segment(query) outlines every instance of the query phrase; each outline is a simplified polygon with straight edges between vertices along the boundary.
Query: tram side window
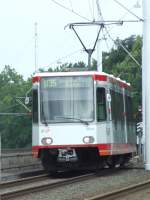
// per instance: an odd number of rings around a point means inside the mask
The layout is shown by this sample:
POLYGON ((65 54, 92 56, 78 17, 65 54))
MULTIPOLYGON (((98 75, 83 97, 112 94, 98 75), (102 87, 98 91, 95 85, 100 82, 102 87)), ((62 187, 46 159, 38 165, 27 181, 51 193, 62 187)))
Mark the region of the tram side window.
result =
POLYGON ((112 120, 115 120, 116 122, 117 118, 116 106, 115 101, 115 93, 112 89, 110 92, 111 94, 111 109, 112 113, 111 111, 112 115, 112 120))
POLYGON ((132 110, 132 100, 130 96, 126 96, 126 108, 127 118, 127 122, 129 122, 133 121, 132 110))
POLYGON ((106 103, 105 92, 105 88, 97 88, 96 96, 97 100, 97 121, 102 121, 106 120, 106 103))
POLYGON ((123 95, 119 93, 112 90, 110 91, 111 93, 111 104, 112 116, 112 120, 116 121, 115 122, 119 121, 123 121, 124 117, 123 116, 124 109, 123 100, 123 95))
POLYGON ((33 123, 38 123, 38 90, 37 89, 35 90, 34 88, 33 93, 33 108, 32 113, 33 123))

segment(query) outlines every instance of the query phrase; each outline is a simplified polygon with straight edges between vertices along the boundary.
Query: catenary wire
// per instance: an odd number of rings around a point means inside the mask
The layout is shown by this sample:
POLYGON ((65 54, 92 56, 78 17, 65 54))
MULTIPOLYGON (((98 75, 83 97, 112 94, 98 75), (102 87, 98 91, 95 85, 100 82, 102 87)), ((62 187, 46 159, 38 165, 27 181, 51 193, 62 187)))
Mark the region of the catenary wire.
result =
POLYGON ((72 1, 70 0, 69 1, 72 11, 74 10, 73 7, 72 1))
POLYGON ((93 19, 94 22, 93 11, 93 10, 91 6, 90 0, 88 0, 89 10, 91 12, 91 16, 93 19))
POLYGON ((111 49, 110 49, 107 41, 106 35, 105 35, 104 30, 102 29, 103 38, 102 39, 105 41, 106 47, 107 47, 108 51, 111 49), (104 39, 103 38, 104 38, 104 39))
POLYGON ((93 13, 93 21, 95 20, 94 11, 95 13, 94 6, 94 1, 96 0, 92 0, 93 13))
POLYGON ((119 44, 124 50, 132 59, 138 66, 142 66, 141 65, 132 55, 124 46, 119 40, 115 41, 111 36, 107 29, 106 30, 107 34, 110 39, 117 45, 119 44))
POLYGON ((16 105, 10 106, 8 107, 3 110, 0 111, 3 112, 4 112, 12 108, 19 106, 19 104, 14 104, 16 105))
MULTIPOLYGON (((76 51, 69 54, 58 59, 57 59, 51 63, 45 66, 46 67, 51 67, 49 66, 59 61, 60 60, 64 59, 73 55, 77 53, 83 49, 80 49, 76 51)), ((71 12, 72 12, 72 10, 55 1, 56 0, 50 0, 52 1, 56 4, 71 12)), ((114 43, 115 41, 110 35, 109 31, 107 30, 109 29, 104 26, 106 32, 109 37, 113 42, 114 43)), ((138 63, 136 64, 140 65, 137 61, 135 61, 135 58, 134 58, 133 57, 128 50, 124 47, 122 46, 124 45, 121 45, 123 48, 126 52, 127 53, 132 56, 132 59, 134 59, 135 62, 136 62, 138 63)), ((82 18, 87 20, 88 21, 92 21, 84 17, 73 11, 73 13, 81 17, 82 18)), ((99 9, 99 15, 103 21, 104 21, 101 11, 100 7, 99 9)), ((94 15, 94 0, 92 1, 93 3, 93 17, 94 15)), ((105 41, 107 48, 109 48, 108 45, 108 43, 106 41, 105 39, 105 41)), ((127 21, 125 22, 135 22, 135 21, 131 20, 129 20, 127 21)), ((126 10, 131 13, 131 10, 127 9, 126 10)), ((140 21, 143 20, 137 16, 140 21)), ((136 21, 136 23, 137 22, 139 21, 136 21)))
POLYGON ((139 17, 134 13, 122 4, 117 0, 112 0, 115 2, 127 11, 135 17, 141 21, 145 21, 143 19, 139 17))
MULTIPOLYGON (((111 36, 106 26, 104 26, 104 28, 109 38, 117 45, 119 44, 124 50, 132 59, 138 66, 142 66, 140 64, 132 55, 123 45, 119 40, 117 41, 114 40, 111 36)), ((104 20, 101 10, 100 6, 98 2, 98 0, 97 1, 98 9, 101 19, 104 20)), ((115 1, 117 0, 113 0, 115 1)))
POLYGON ((61 4, 54 0, 51 0, 52 2, 56 4, 70 12, 71 12, 81 18, 87 21, 91 21, 91 20, 83 16, 76 12, 61 4))
POLYGON ((66 59, 67 58, 83 50, 81 49, 79 49, 67 55, 57 59, 49 64, 43 67, 50 67, 50 65, 54 64, 60 60, 66 59))

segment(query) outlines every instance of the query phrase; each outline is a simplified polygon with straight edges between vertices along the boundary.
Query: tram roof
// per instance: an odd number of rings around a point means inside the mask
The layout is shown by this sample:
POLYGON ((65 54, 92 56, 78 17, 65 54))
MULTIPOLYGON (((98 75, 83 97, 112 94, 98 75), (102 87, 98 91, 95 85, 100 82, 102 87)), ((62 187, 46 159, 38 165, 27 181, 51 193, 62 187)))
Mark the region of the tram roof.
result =
POLYGON ((115 81, 120 82, 126 85, 130 86, 130 83, 127 83, 126 81, 119 79, 121 78, 116 77, 111 74, 108 74, 104 72, 92 71, 78 71, 76 72, 43 72, 35 73, 33 77, 48 77, 63 76, 85 76, 89 75, 94 76, 92 75, 100 76, 104 76, 108 77, 110 82, 111 82, 115 81))
POLYGON ((68 71, 70 72, 43 72, 37 73, 33 76, 47 77, 48 76, 73 76, 88 75, 95 75, 93 74, 102 75, 108 75, 107 73, 95 71, 75 71, 77 72, 73 71, 74 72, 68 71))

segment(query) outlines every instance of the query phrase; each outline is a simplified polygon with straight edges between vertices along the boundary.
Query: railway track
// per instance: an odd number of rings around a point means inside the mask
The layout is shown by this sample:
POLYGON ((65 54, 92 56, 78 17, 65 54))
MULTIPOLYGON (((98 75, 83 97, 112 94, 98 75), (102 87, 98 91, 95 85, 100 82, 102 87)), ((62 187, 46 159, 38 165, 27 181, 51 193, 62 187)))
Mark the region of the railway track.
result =
POLYGON ((86 198, 83 200, 112 200, 116 199, 114 200, 119 200, 123 198, 123 197, 127 197, 125 198, 129 199, 127 198, 129 194, 134 193, 141 191, 143 191, 149 188, 150 188, 150 180, 146 180, 146 181, 136 184, 126 187, 116 190, 106 193, 91 197, 92 198, 86 198))
POLYGON ((17 180, 13 181, 1 182, 0 187, 0 195, 2 200, 5 199, 10 199, 10 198, 22 195, 29 193, 34 193, 32 192, 40 191, 57 187, 69 184, 86 180, 99 176, 104 176, 116 173, 117 170, 118 172, 118 169, 104 169, 99 172, 100 173, 91 172, 93 173, 88 172, 84 172, 84 174, 80 172, 80 175, 76 173, 77 174, 72 175, 72 173, 68 175, 60 174, 53 178, 49 177, 49 175, 48 174, 44 174, 32 177, 24 178, 17 180))
MULTIPOLYGON (((104 176, 116 174, 116 172, 120 172, 122 170, 128 170, 128 168, 122 169, 117 168, 113 169, 106 169, 102 170, 98 173, 92 172, 94 173, 87 173, 83 175, 77 175, 77 174, 70 177, 70 174, 68 177, 68 175, 64 177, 64 175, 59 175, 53 178, 49 177, 49 175, 48 174, 44 174, 32 177, 24 178, 17 180, 13 181, 1 182, 0 187, 0 195, 2 200, 13 198, 19 196, 26 194, 35 192, 40 191, 42 191, 46 189, 50 189, 66 185, 73 183, 91 179, 92 178, 94 178, 98 176, 104 176)), ((110 199, 111 195, 117 195, 121 193, 121 189, 117 194, 117 191, 114 192, 114 194, 112 193, 109 194, 109 193, 102 195, 93 197, 87 200, 97 200, 110 199)))
POLYGON ((59 178, 51 179, 47 174, 34 177, 26 178, 20 179, 22 180, 11 181, 3 183, 0 184, 0 194, 1 200, 3 200, 13 198, 17 196, 23 195, 28 193, 32 193, 37 191, 41 191, 47 189, 49 189, 65 185, 81 181, 89 179, 96 175, 94 174, 96 173, 90 173, 86 174, 78 176, 71 178, 59 178))
POLYGON ((31 151, 23 149, 19 151, 19 149, 15 149, 17 150, 3 150, 1 156, 0 154, 1 164, 1 170, 4 174, 5 173, 17 170, 20 171, 20 170, 24 171, 26 170, 38 168, 38 169, 42 168, 41 161, 37 159, 33 159, 31 151))

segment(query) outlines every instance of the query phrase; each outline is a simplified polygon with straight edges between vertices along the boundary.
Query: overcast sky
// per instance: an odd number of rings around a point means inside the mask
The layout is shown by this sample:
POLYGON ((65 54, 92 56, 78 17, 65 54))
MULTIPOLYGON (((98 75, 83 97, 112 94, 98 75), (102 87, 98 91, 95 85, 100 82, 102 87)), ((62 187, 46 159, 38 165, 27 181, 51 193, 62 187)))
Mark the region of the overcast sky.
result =
MULTIPOLYGON (((80 43, 76 37, 73 31, 68 28, 64 29, 64 28, 68 23, 77 22, 86 22, 98 19, 96 0, 55 0, 63 6, 58 5, 51 0, 0 0, 0 70, 2 70, 5 65, 9 65, 26 78, 30 76, 35 70, 35 55, 34 57, 35 49, 35 22, 37 22, 37 64, 38 68, 48 69, 48 67, 56 67, 59 63, 72 62, 77 62, 82 60, 87 63, 87 55, 84 51, 80 43), (67 9, 63 8, 64 5, 67 9)), ((99 0, 99 4, 101 9, 104 20, 139 20, 128 12, 114 0, 99 0)), ((109 27, 109 34, 114 39, 118 38, 123 39, 135 34, 142 34, 142 22, 134 23, 125 23, 121 26, 115 25, 109 27)), ((89 27, 76 28, 83 41, 86 47, 92 47, 97 33, 97 28, 89 27)), ((118 1, 139 17, 142 18, 142 6, 141 0, 116 0, 118 1), (137 8, 138 3, 141 7, 141 8, 137 8)), ((100 35, 100 39, 105 36, 106 40, 101 42, 101 47, 103 51, 109 51, 113 44, 105 31, 100 35)), ((96 50, 93 55, 93 58, 97 58, 96 50)))

